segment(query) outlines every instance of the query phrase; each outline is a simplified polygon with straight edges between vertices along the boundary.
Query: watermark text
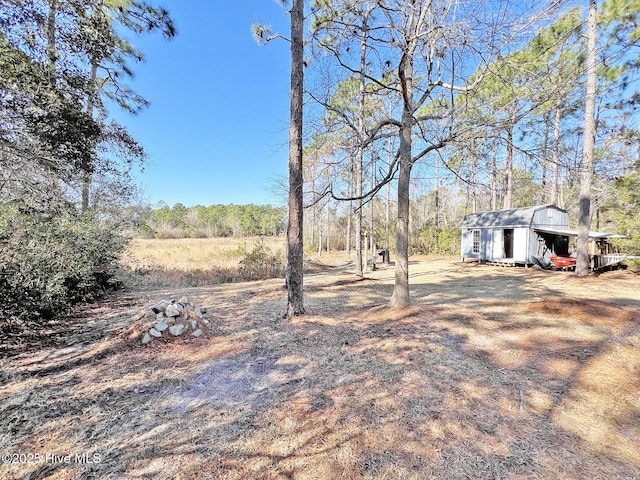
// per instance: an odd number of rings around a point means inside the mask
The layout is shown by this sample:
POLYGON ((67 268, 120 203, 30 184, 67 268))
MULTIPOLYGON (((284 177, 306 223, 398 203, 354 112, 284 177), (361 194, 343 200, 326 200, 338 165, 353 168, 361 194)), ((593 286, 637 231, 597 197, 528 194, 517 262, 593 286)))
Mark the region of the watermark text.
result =
POLYGON ((101 454, 88 452, 60 453, 34 453, 12 452, 5 452, 0 457, 2 464, 97 464, 101 463, 103 459, 101 454))

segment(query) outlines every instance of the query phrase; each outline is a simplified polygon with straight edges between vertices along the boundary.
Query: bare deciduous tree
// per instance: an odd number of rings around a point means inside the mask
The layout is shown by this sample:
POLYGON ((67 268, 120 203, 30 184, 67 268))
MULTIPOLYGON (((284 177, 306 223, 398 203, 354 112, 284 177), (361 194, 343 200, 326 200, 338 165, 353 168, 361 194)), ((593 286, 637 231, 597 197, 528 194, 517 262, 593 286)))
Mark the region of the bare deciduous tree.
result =
MULTIPOLYGON (((395 130, 398 140, 398 149, 387 171, 378 177, 378 183, 353 199, 372 197, 397 174, 396 266, 394 290, 390 306, 404 306, 410 304, 408 262, 411 171, 414 164, 432 152, 438 151, 457 139, 461 139, 470 125, 456 121, 465 106, 457 103, 458 93, 473 91, 486 72, 486 68, 521 31, 526 22, 520 22, 526 8, 508 1, 500 2, 488 10, 478 3, 447 0, 419 1, 366 1, 346 2, 336 0, 319 2, 321 13, 328 10, 328 15, 319 14, 317 24, 331 31, 326 25, 338 24, 343 28, 351 21, 351 31, 358 31, 357 24, 348 17, 359 7, 369 7, 366 42, 369 55, 365 68, 353 52, 356 43, 342 40, 337 43, 335 35, 318 41, 333 58, 336 66, 348 75, 358 75, 377 88, 372 94, 380 92, 397 98, 395 110, 390 115, 367 128, 367 135, 359 140, 363 148, 374 144, 395 130), (474 64, 475 71, 469 70, 468 64, 474 64)), ((354 38, 363 39, 362 35, 354 34, 354 38)))

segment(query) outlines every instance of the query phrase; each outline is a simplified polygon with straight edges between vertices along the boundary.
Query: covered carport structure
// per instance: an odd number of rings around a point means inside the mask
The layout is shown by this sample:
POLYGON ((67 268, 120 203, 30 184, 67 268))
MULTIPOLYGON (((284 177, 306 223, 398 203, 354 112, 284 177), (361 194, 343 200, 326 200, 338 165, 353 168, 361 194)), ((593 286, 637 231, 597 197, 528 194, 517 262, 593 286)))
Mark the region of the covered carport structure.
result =
MULTIPOLYGON (((591 269, 596 271, 617 265, 625 259, 625 255, 617 251, 610 240, 614 239, 625 238, 625 235, 594 231, 589 231, 589 252, 591 260, 591 269)), ((553 258, 545 254, 547 251, 558 256, 572 256, 569 253, 570 239, 578 238, 578 231, 574 229, 551 227, 535 227, 534 231, 538 236, 545 249, 540 257, 546 260, 553 258)))

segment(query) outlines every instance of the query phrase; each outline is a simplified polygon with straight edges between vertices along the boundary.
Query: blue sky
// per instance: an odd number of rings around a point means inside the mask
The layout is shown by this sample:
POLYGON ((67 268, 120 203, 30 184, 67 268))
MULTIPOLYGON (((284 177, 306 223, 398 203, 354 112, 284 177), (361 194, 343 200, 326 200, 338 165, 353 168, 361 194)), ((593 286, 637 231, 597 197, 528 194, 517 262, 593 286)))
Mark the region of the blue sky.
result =
POLYGON ((146 193, 146 200, 153 205, 161 200, 171 205, 180 202, 187 206, 193 205, 262 203, 281 204, 283 196, 273 192, 274 177, 286 178, 287 169, 289 62, 289 43, 283 40, 276 40, 265 46, 258 46, 251 34, 252 21, 261 21, 287 36, 289 32, 289 18, 282 7, 273 0, 250 0, 222 2, 207 0, 179 0, 160 3, 170 11, 178 32, 174 39, 166 40, 156 34, 128 39, 145 53, 146 62, 134 65, 135 77, 130 83, 131 88, 151 102, 150 108, 135 116, 112 109, 111 116, 124 125, 146 148, 150 157, 143 173, 135 172, 134 177, 146 193))

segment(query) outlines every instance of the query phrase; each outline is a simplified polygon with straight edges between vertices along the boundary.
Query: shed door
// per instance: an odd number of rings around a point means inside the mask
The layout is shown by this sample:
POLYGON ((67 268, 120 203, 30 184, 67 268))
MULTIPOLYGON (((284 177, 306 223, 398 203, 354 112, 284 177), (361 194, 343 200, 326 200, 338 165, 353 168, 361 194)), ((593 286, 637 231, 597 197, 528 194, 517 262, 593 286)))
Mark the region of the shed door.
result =
POLYGON ((513 258, 513 245, 514 229, 504 229, 503 232, 504 258, 513 258))

